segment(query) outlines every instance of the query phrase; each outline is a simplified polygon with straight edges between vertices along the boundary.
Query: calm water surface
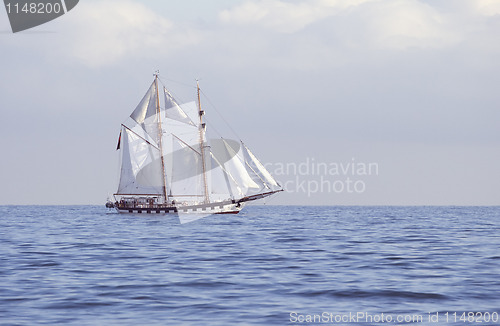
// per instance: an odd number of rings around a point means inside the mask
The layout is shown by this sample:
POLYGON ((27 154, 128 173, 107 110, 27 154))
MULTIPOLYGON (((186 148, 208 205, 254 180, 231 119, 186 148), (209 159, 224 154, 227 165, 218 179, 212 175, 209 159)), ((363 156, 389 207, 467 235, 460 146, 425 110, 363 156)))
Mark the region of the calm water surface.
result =
POLYGON ((239 215, 219 215, 180 225, 178 218, 152 215, 118 215, 98 206, 0 206, 0 325, 353 325, 500 325, 490 319, 500 312, 500 207, 307 207, 249 206, 239 215), (465 321, 459 319, 464 312, 489 312, 490 322, 479 315, 465 321), (346 320, 349 314, 365 314, 365 319, 346 320), (315 315, 326 319, 306 322, 315 315))

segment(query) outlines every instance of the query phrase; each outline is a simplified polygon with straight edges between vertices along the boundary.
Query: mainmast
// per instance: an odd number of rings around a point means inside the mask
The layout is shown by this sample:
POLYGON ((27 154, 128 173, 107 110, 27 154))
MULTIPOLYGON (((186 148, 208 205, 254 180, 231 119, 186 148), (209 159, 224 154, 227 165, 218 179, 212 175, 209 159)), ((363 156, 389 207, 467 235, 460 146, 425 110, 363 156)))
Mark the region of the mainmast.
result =
POLYGON ((163 150, 162 141, 163 135, 161 119, 161 112, 160 107, 159 94, 158 79, 159 71, 156 71, 154 75, 155 77, 155 83, 157 99, 157 107, 158 127, 158 131, 159 145, 161 162, 162 170, 163 192, 164 198, 165 198, 165 202, 168 202, 167 187, 166 182, 165 171, 165 167, 163 154, 163 150))
POLYGON ((199 83, 197 79, 197 95, 198 99, 199 117, 200 122, 199 129, 199 138, 200 148, 202 163, 202 168, 204 188, 204 195, 205 203, 209 203, 209 198, 207 180, 206 174, 205 153, 204 136, 205 123, 203 123, 203 118, 204 112, 201 108, 200 92, 199 83))

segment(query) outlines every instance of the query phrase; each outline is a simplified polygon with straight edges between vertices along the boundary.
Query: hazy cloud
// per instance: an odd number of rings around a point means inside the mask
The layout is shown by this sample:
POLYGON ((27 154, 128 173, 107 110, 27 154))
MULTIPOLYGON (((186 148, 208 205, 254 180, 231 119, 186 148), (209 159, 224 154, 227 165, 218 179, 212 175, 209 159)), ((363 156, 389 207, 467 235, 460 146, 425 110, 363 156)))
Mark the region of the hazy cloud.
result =
POLYGON ((306 26, 310 24, 361 4, 374 1, 375 0, 356 0, 352 1, 346 0, 326 0, 306 1, 297 3, 293 3, 277 0, 263 0, 259 1, 249 1, 242 4, 231 9, 225 10, 220 13, 219 17, 222 22, 230 24, 243 25, 249 24, 268 28, 285 33, 292 33, 302 29, 306 26))
POLYGON ((103 1, 85 2, 80 5, 76 15, 68 22, 72 35, 71 45, 68 50, 70 55, 86 65, 94 67, 116 63, 119 60, 136 56, 146 57, 155 55, 169 53, 185 46, 196 42, 197 38, 196 33, 190 30, 183 30, 176 28, 172 22, 156 13, 144 5, 133 1, 101 0, 103 1))
POLYGON ((478 12, 484 15, 488 16, 492 16, 500 14, 500 1, 498 0, 476 0, 476 4, 478 12))
POLYGON ((231 9, 222 11, 219 16, 222 23, 238 26, 251 25, 257 28, 261 27, 282 33, 295 33, 313 24, 326 19, 337 19, 342 23, 335 27, 340 29, 345 39, 354 38, 358 40, 360 36, 369 45, 375 45, 379 47, 397 48, 437 46, 443 46, 458 42, 459 37, 452 32, 452 27, 450 20, 430 5, 414 0, 359 0, 355 1, 339 0, 327 0, 307 1, 292 3, 276 0, 265 0, 256 2, 247 2, 231 9))
MULTIPOLYGON (((140 3, 132 1, 103 0, 84 2, 65 24, 71 36, 62 52, 86 66, 95 67, 115 64, 131 58, 149 58, 159 55, 169 55, 184 51, 190 47, 209 52, 215 47, 224 50, 220 55, 231 64, 232 58, 237 58, 238 63, 245 60, 245 52, 249 59, 259 57, 268 60, 267 64, 297 68, 297 62, 301 63, 300 68, 316 69, 318 65, 338 65, 352 59, 352 51, 386 50, 397 51, 413 48, 445 48, 454 46, 467 39, 484 37, 484 33, 492 33, 487 21, 500 11, 500 0, 474 0, 458 1, 453 5, 448 4, 446 8, 416 0, 339 0, 289 1, 273 0, 247 1, 219 12, 217 21, 206 24, 189 24, 179 25, 140 3), (274 57, 268 53, 286 53, 286 58, 274 57)), ((485 43, 481 46, 496 46, 485 43)))

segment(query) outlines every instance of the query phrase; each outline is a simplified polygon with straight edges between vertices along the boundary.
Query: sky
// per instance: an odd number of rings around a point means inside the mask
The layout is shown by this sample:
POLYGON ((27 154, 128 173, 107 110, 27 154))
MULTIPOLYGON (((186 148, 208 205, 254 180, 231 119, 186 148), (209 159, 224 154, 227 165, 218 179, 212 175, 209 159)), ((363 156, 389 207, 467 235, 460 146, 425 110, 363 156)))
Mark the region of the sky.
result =
POLYGON ((74 9, 56 20, 23 32, 12 34, 5 10, 0 9, 0 110, 3 124, 0 130, 0 204, 102 204, 117 189, 119 160, 115 150, 120 126, 134 109, 148 88, 157 69, 165 85, 186 102, 195 99, 195 80, 199 78, 208 121, 217 120, 219 112, 287 190, 265 202, 275 205, 500 205, 500 91, 500 0, 256 0, 177 1, 143 0, 82 0, 74 9))

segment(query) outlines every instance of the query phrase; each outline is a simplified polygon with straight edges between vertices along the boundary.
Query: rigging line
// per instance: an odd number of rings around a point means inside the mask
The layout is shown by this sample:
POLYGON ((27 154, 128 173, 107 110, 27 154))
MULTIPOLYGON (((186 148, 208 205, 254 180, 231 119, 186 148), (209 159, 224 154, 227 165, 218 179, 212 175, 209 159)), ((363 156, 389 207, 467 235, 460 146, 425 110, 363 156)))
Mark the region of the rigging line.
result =
MULTIPOLYGON (((176 99, 180 97, 174 96, 174 95, 162 80, 159 76, 158 78, 161 84, 170 94, 176 103, 188 103, 182 99, 181 98, 181 102, 176 99)), ((167 79, 164 80, 168 80, 174 83, 175 83, 192 88, 197 89, 194 86, 182 83, 167 79)))
POLYGON ((210 100, 206 94, 200 88, 200 92, 203 94, 207 101, 215 110, 216 111, 227 126, 236 137, 238 140, 242 140, 241 139, 224 117, 220 112, 210 100))
MULTIPOLYGON (((181 103, 189 103, 182 100, 179 101, 177 96, 170 90, 159 76, 157 77, 164 88, 170 95, 182 111, 181 103)), ((217 110, 213 104, 204 93, 200 88, 200 91, 204 96, 208 103, 214 108, 225 123, 233 133, 237 139, 241 139, 240 138, 221 114, 217 110)), ((211 130, 213 130, 219 137, 223 138, 223 136, 217 129, 214 124, 211 123, 209 117, 208 119, 205 115, 205 119, 211 130)), ((168 79, 164 79, 190 88, 197 89, 197 88, 191 85, 168 79)), ((184 112, 191 122, 196 125, 191 119, 189 115, 184 112)), ((166 108, 163 109, 166 110, 166 108)))
POLYGON ((224 139, 223 135, 219 132, 215 126, 215 125, 210 122, 211 120, 206 117, 205 116, 205 120, 210 127, 207 131, 208 132, 210 132, 212 129, 219 137, 224 139))
MULTIPOLYGON (((190 84, 185 83, 170 79, 166 78, 164 80, 180 85, 190 88, 196 89, 196 87, 190 84)), ((163 80, 159 78, 161 83, 164 84, 162 81, 163 80)))
POLYGON ((275 199, 279 197, 276 196, 267 196, 269 197, 265 197, 264 204, 265 205, 270 204, 268 203, 274 200, 277 200, 275 199))
POLYGON ((122 126, 132 133, 136 135, 138 137, 144 141, 148 144, 155 148, 155 149, 159 150, 159 148, 155 145, 150 142, 138 134, 128 127, 123 124, 122 125, 122 126))

